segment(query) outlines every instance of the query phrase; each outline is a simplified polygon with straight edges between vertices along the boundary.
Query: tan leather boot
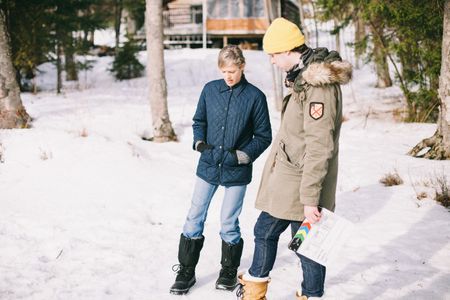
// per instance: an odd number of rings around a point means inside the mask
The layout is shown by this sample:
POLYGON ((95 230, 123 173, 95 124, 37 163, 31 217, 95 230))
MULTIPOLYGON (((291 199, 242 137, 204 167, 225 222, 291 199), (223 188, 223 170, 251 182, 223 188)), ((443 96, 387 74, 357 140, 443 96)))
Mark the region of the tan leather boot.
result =
POLYGON ((267 300, 266 296, 269 281, 271 281, 269 279, 262 281, 254 281, 244 280, 243 278, 243 274, 239 274, 238 276, 238 280, 241 286, 240 285, 240 290, 238 291, 238 295, 239 299, 244 300, 267 300))
POLYGON ((297 290, 296 295, 296 300, 308 300, 308 297, 306 296, 302 296, 297 290))

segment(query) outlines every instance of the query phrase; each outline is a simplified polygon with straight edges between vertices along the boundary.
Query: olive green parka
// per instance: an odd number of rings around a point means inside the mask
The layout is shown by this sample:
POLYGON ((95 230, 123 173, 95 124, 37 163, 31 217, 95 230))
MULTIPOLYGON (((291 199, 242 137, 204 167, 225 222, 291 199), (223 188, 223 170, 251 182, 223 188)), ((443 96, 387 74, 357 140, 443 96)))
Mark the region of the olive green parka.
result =
POLYGON ((335 197, 338 169, 339 138, 342 119, 342 95, 340 85, 350 82, 352 74, 352 67, 350 63, 328 55, 328 50, 315 49, 311 63, 296 77, 291 92, 283 101, 282 117, 279 131, 272 145, 271 151, 265 165, 256 201, 256 208, 266 212, 277 218, 289 220, 302 221, 304 217, 304 205, 323 207, 333 211, 335 207, 335 197))

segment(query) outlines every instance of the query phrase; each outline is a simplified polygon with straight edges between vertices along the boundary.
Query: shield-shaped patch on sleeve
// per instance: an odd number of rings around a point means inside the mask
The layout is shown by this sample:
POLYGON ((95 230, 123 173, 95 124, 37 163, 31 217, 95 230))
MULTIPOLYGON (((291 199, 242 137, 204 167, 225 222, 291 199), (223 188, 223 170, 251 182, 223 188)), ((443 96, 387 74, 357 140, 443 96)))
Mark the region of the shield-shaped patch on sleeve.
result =
POLYGON ((317 120, 321 118, 323 116, 324 112, 324 103, 318 102, 311 102, 310 104, 310 108, 309 113, 312 119, 317 120))

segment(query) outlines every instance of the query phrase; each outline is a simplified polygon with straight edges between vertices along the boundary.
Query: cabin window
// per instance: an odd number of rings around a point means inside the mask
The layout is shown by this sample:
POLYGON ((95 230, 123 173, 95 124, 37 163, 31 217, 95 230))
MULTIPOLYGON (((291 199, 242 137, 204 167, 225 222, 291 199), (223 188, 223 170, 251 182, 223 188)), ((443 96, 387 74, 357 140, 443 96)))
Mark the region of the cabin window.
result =
POLYGON ((196 24, 202 24, 203 20, 202 6, 200 5, 192 5, 191 8, 192 22, 196 24))
POLYGON ((228 17, 235 18, 241 18, 240 7, 240 0, 230 0, 230 16, 228 17))
POLYGON ((264 0, 244 0, 244 17, 257 18, 265 17, 264 16, 264 0))
POLYGON ((207 5, 208 17, 214 19, 220 19, 253 18, 264 18, 265 16, 264 0, 232 0, 226 1, 208 0, 207 5))

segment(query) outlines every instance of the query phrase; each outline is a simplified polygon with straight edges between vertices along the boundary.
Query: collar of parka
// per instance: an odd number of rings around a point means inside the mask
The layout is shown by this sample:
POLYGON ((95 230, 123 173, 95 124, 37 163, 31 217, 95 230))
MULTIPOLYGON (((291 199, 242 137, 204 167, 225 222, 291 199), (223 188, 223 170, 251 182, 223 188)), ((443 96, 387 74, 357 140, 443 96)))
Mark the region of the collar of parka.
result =
POLYGON ((347 84, 351 80, 352 76, 352 65, 347 61, 333 61, 333 62, 311 63, 307 68, 302 75, 303 79, 310 85, 315 86, 338 83, 339 84, 347 84))
POLYGON ((314 53, 304 70, 295 80, 293 88, 296 92, 303 90, 305 85, 318 86, 330 84, 346 84, 352 79, 352 65, 347 61, 342 61, 339 55, 334 51, 327 52, 329 51, 324 48, 314 49, 314 53))

